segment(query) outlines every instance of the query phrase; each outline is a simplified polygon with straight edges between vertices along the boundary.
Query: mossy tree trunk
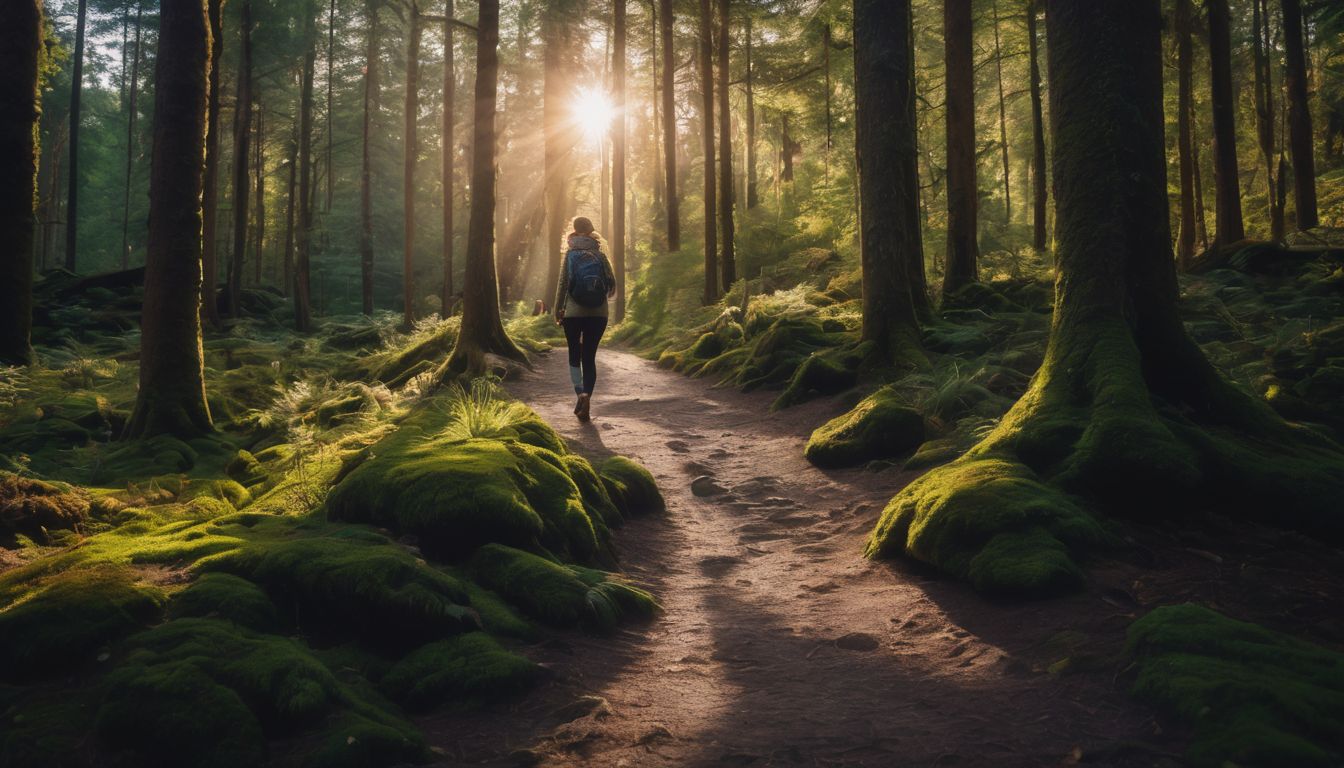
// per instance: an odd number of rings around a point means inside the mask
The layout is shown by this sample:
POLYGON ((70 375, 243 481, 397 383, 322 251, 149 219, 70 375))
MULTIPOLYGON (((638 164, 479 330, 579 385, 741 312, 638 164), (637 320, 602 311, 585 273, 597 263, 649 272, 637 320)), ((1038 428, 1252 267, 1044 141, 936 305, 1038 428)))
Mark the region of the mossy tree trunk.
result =
POLYGON ((218 328, 220 324, 217 295, 218 271, 217 245, 218 171, 219 141, 220 75, 223 41, 222 16, 222 0, 207 0, 207 11, 210 28, 210 55, 202 200, 203 278, 202 301, 205 317, 212 327, 218 328))
POLYGON ((978 280, 977 213, 977 195, 975 137, 973 16, 971 0, 947 0, 944 4, 944 21, 946 84, 946 139, 947 155, 946 190, 948 205, 946 266, 942 293, 945 297, 978 280))
POLYGON ((736 280, 734 208, 734 185, 732 142, 732 127, 730 111, 730 37, 731 31, 730 0, 717 0, 718 19, 717 58, 718 91, 719 173, 719 189, 718 196, 720 227, 720 266, 722 277, 721 285, 723 291, 729 291, 736 280))
POLYGON ((1038 0, 1028 0, 1026 12, 1029 64, 1029 85, 1032 115, 1032 140, 1033 146, 1032 165, 1033 229, 1033 247, 1038 250, 1045 250, 1048 241, 1047 222, 1048 188, 1047 183, 1045 130, 1042 105, 1042 93, 1039 60, 1037 22, 1039 9, 1038 0))
POLYGON ((476 74, 473 132, 472 194, 465 261, 461 328, 454 348, 439 377, 477 375, 485 369, 485 353, 525 362, 526 357, 507 335, 501 321, 495 259, 494 223, 496 204, 496 131, 499 19, 499 0, 480 0, 477 39, 476 74))
POLYGON ((917 127, 913 83, 914 52, 910 40, 911 0, 854 0, 854 59, 856 111, 855 134, 861 227, 862 294, 863 298, 862 339, 873 343, 876 354, 882 363, 908 363, 919 352, 918 312, 914 294, 925 289, 911 280, 912 265, 923 275, 923 261, 917 163, 917 127))
POLYGON ((253 265, 253 285, 260 287, 262 283, 264 246, 266 225, 265 190, 266 163, 265 156, 265 135, 264 110, 258 93, 257 98, 255 121, 255 154, 254 158, 255 176, 254 241, 255 245, 253 265))
POLYGON ((1089 3, 1058 0, 1048 6, 1048 50, 1058 253, 1055 313, 1045 359, 1029 389, 989 436, 962 458, 915 481, 891 501, 869 543, 869 555, 904 553, 934 564, 989 591, 1047 592, 1076 587, 1082 576, 1073 559, 1110 541, 1094 512, 1174 518, 1182 513, 1211 511, 1305 529, 1337 540, 1344 532, 1336 501, 1344 491, 1341 447, 1312 431, 1285 423, 1263 403, 1221 378, 1184 330, 1177 309, 1177 280, 1171 248, 1164 148, 1159 0, 1101 0, 1089 3))
POLYGON ((664 158, 666 229, 668 251, 676 252, 680 247, 680 225, 677 174, 677 149, 675 91, 675 50, 673 0, 658 0, 659 31, 662 37, 662 125, 664 158))
POLYGON ((0 297, 0 365, 28 365, 34 361, 30 340, 32 317, 32 280, 36 222, 35 207, 39 147, 37 141, 41 104, 38 81, 43 25, 41 0, 16 0, 6 3, 0 11, 0 102, 0 242, 5 243, 5 255, 0 260, 0 276, 4 276, 0 297))
MULTIPOLYGON (((360 205, 361 227, 360 231, 361 301, 362 312, 367 316, 373 314, 373 268, 374 264, 373 241, 373 206, 371 186, 372 165, 371 150, 371 138, 374 116, 372 107, 375 94, 379 87, 378 76, 378 29, 380 0, 365 0, 366 29, 362 116, 361 144, 360 205)), ((451 206, 451 198, 445 194, 445 205, 451 206)), ((451 149, 451 141, 447 141, 445 152, 451 149)))
POLYGON ((199 0, 162 0, 160 14, 160 29, 156 67, 150 186, 150 210, 141 331, 139 386, 136 403, 124 434, 131 439, 167 433, 186 438, 213 430, 205 395, 200 313, 202 270, 202 206, 203 158, 209 76, 211 35, 206 9, 199 0))
POLYGON ((1234 243, 1245 238, 1241 205, 1236 140, 1236 97, 1233 86, 1231 68, 1230 14, 1227 0, 1206 0, 1209 34, 1209 50, 1211 70, 1211 91, 1213 115, 1213 141, 1216 205, 1216 231, 1214 239, 1215 247, 1234 243))
POLYGON ((312 0, 305 2, 303 42, 305 49, 301 76, 297 146, 298 200, 298 220, 295 236, 295 253, 292 271, 292 294, 296 331, 307 334, 312 329, 310 291, 310 260, 313 230, 312 215, 313 184, 312 159, 312 118, 316 41, 315 8, 312 0))
POLYGON ((1318 218, 1312 126, 1307 87, 1307 74, 1304 49, 1302 11, 1300 0, 1282 0, 1283 27, 1285 54, 1285 76, 1288 105, 1288 128, 1293 170, 1297 229, 1304 230, 1317 226, 1318 218))
POLYGON ((229 317, 238 318, 248 228, 249 162, 252 122, 252 77, 251 0, 242 0, 240 11, 240 34, 241 46, 233 130, 233 240, 227 280, 227 304, 229 317))
POLYGON ((714 44, 712 27, 713 13, 710 0, 700 0, 698 24, 698 63, 701 92, 700 96, 701 140, 703 160, 703 191, 704 231, 703 235, 704 263, 704 289, 703 304, 710 305, 718 301, 720 290, 718 281, 717 238, 717 192, 715 171, 714 86, 713 59, 714 44))
POLYGON ((1271 47, 1268 0, 1253 0, 1252 42, 1254 72, 1253 85, 1256 132, 1261 158, 1265 166, 1266 197, 1271 225, 1271 240, 1278 241, 1284 236, 1284 225, 1283 210, 1277 197, 1277 191, 1274 125, 1275 117, 1273 78, 1269 55, 1271 47))

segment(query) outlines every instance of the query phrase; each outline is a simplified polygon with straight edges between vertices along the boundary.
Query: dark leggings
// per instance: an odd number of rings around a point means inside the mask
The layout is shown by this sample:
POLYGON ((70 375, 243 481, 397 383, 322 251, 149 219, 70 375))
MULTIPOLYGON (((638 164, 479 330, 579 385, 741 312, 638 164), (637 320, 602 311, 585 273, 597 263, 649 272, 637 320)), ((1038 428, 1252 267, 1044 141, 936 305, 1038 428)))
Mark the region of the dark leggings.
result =
POLYGON ((569 364, 571 368, 582 368, 582 387, 576 386, 576 392, 591 394, 594 389, 596 378, 596 370, 595 359, 599 344, 608 322, 607 317, 565 317, 562 321, 568 347, 569 364))

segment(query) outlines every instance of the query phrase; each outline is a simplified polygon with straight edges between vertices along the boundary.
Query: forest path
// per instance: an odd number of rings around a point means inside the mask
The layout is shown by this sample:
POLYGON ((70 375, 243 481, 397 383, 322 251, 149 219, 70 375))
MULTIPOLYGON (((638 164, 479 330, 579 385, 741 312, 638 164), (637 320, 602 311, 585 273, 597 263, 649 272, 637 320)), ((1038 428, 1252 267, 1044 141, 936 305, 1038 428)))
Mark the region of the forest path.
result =
POLYGON ((619 350, 603 349, 591 423, 576 421, 563 350, 535 357, 536 369, 507 387, 558 429, 575 450, 597 460, 614 452, 635 458, 651 470, 668 502, 667 515, 634 518, 615 534, 627 574, 656 593, 666 612, 647 625, 628 627, 611 638, 566 634, 527 651, 556 673, 537 693, 471 716, 438 716, 421 723, 448 764, 537 764, 549 766, 854 765, 967 765, 1026 766, 1072 764, 1083 752, 1091 764, 1147 765, 1152 758, 1111 748, 1120 741, 1152 739, 1153 719, 1112 681, 1114 669, 1054 677, 1044 667, 1071 653, 1058 649, 1060 633, 1098 628, 1114 639, 1128 620, 1095 594, 1041 603, 995 605, 961 585, 930 577, 908 566, 865 561, 862 544, 888 498, 913 476, 898 470, 821 472, 801 457, 810 430, 839 411, 832 400, 769 413, 770 394, 716 389, 619 350), (706 496, 692 492, 692 479, 708 475, 721 490, 706 496))

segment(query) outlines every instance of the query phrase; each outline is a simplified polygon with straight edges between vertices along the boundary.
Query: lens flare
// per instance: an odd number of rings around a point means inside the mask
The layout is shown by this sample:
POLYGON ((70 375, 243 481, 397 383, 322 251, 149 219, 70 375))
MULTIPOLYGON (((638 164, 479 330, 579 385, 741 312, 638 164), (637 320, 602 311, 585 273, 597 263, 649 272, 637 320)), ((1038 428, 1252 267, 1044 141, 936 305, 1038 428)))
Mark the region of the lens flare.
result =
POLYGON ((608 94, 599 87, 585 87, 577 90, 572 108, 571 118, 586 142, 597 146, 606 138, 616 115, 616 110, 608 94))

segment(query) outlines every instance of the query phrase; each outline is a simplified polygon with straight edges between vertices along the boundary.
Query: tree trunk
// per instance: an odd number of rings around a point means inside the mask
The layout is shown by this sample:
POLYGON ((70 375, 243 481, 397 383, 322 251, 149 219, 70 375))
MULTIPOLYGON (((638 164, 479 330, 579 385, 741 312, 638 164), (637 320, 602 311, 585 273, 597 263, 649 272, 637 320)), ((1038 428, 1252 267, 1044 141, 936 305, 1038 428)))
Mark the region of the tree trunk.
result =
POLYGON ((1214 134, 1213 143, 1217 217, 1217 228, 1214 240, 1215 248, 1245 239, 1242 215, 1236 142, 1236 101, 1232 81, 1228 0, 1206 0, 1210 38, 1209 47, 1211 67, 1214 134))
POLYGON ((72 272, 77 271, 77 212, 79 185, 78 151, 80 134, 81 104, 87 6, 86 0, 78 0, 76 35, 71 84, 68 148, 68 168, 69 178, 67 194, 65 268, 72 272))
POLYGON ((211 30, 206 8, 199 0, 162 0, 155 78, 149 224, 141 331, 139 386, 135 406, 124 433, 127 438, 143 438, 161 434, 190 437, 213 430, 205 394, 200 311, 202 268, 202 200, 204 137, 206 129, 207 89, 217 79, 210 76, 211 30))
POLYGON ((998 2, 995 0, 992 7, 993 14, 994 58, 995 58, 998 101, 1000 144, 1004 179, 1003 186, 1005 203, 1004 224, 1010 224, 1012 219, 1012 211, 1009 154, 1006 126, 1006 111, 1002 64, 1002 55, 999 30, 999 23, 998 2))
POLYGON ((480 0, 477 39, 476 74, 473 125, 472 193, 465 260, 462 322, 456 343, 439 376, 478 375, 486 369, 485 354, 492 353, 523 362, 527 358, 506 334, 501 321, 494 251, 494 225, 496 202, 496 130, 499 16, 499 0, 480 0))
POLYGON ((442 230, 443 281, 441 299, 441 317, 450 317, 455 290, 453 273, 455 236, 454 217, 455 164, 454 149, 455 93, 456 84, 453 28, 454 0, 446 0, 445 19, 443 26, 444 49, 441 146, 442 230))
POLYGON ((1196 237, 1201 250, 1208 250, 1210 243, 1207 226, 1202 179, 1203 175, 1200 157, 1200 139, 1198 129, 1199 125, 1192 98, 1190 121, 1191 141, 1191 157, 1192 155, 1196 237))
POLYGON ((39 149, 37 139, 41 108, 39 85, 39 63, 44 35, 41 0, 15 0, 4 5, 0 12, 0 81, 0 241, 6 244, 0 262, 0 365, 27 365, 34 361, 31 344, 33 263, 36 225, 35 206, 39 149))
POLYGON ((717 250, 715 154, 714 91, 712 15, 711 0, 700 0, 698 40, 701 93, 701 130, 703 161, 704 246, 704 271, 705 289, 703 301, 707 305, 715 303, 719 297, 717 250))
POLYGON ((662 37, 663 80, 662 85, 662 124, 666 191, 665 196, 667 239, 668 250, 674 252, 680 249, 679 201, 677 175, 677 144, 675 98, 675 55, 673 5, 672 0, 658 0, 660 26, 662 37))
POLYGON ((1189 269, 1194 258, 1195 230, 1195 194, 1193 186, 1194 166, 1191 125, 1194 118, 1193 105, 1193 48, 1191 34, 1191 0, 1175 0, 1174 32, 1176 37, 1178 64, 1178 108, 1177 113, 1180 190, 1180 221, 1178 235, 1177 259, 1182 272, 1189 269))
POLYGON ((1339 446, 1315 433, 1286 425, 1263 403, 1222 379, 1185 332, 1177 308, 1178 288, 1171 246, 1166 173, 1159 0, 1052 0, 1048 12, 1049 69, 1059 271, 1054 315, 1044 362, 1027 392, 988 437, 957 461, 934 470, 902 490, 887 507, 867 547, 870 557, 903 552, 972 582, 982 591, 1040 595, 1075 589, 1085 580, 1074 557, 1109 545, 1111 537, 1085 508, 1169 519, 1192 509, 1214 508, 1275 523, 1305 527, 1338 538, 1344 531, 1335 501, 1344 490, 1339 446))
POLYGON ((751 9, 747 8, 745 15, 745 54, 746 70, 745 74, 746 110, 746 147, 745 154, 747 170, 746 193, 746 205, 749 210, 755 208, 759 203, 757 176, 756 119, 755 110, 754 75, 752 52, 753 35, 751 9))
POLYGON ((123 270, 129 268, 129 231, 131 186, 135 155, 135 129, 138 116, 138 94, 143 5, 141 0, 136 0, 136 14, 134 28, 133 56, 129 84, 126 166, 124 186, 121 257, 121 266, 123 270))
POLYGON ((830 23, 826 23, 824 27, 822 44, 823 52, 823 64, 824 80, 823 85, 825 110, 825 139, 823 163, 824 177, 827 185, 829 185, 830 161, 830 156, 833 140, 832 90, 831 75, 831 55, 832 31, 830 23))
POLYGON ((412 2, 409 20, 404 119, 403 207, 404 211, 403 292, 403 313, 402 330, 409 331, 414 328, 414 252, 416 228, 415 215, 415 174, 418 151, 417 124, 419 108, 419 59, 422 29, 418 6, 412 2))
POLYGON ((334 175, 333 158, 333 97, 334 79, 333 75, 335 28, 334 21, 336 6, 336 0, 329 0, 327 68, 326 129, 326 154, 325 158, 326 176, 326 194, 324 211, 330 212, 332 204, 334 175))
POLYGON ((1032 137, 1033 145, 1032 168, 1033 212, 1033 247, 1038 250, 1045 250, 1048 241, 1047 220, 1048 193, 1047 187, 1045 129, 1043 115, 1037 32, 1038 0, 1027 0, 1027 29, 1029 50, 1030 92, 1032 115, 1032 137))
POLYGON ((366 0, 365 7, 367 29, 362 114, 361 146, 360 205, 361 226, 360 233, 361 294, 363 315, 370 316, 373 312, 373 269, 374 263, 373 240, 373 206, 371 186, 371 135, 373 115, 372 100, 379 87, 377 70, 378 58, 378 7, 380 0, 366 0))
POLYGON ((910 0, 854 0, 855 137, 858 173, 862 275, 862 340, 872 342, 876 359, 893 364, 910 363, 921 356, 915 293, 924 289, 911 283, 911 264, 916 264, 922 276, 923 260, 917 165, 916 107, 911 74, 915 64, 908 30, 912 11, 910 0))
POLYGON ((305 3, 306 8, 303 37, 304 57, 300 88, 299 133, 297 142, 299 195, 292 291, 296 330, 301 333, 311 332, 310 261, 313 223, 312 123, 314 76, 316 56, 316 9, 312 0, 305 3))
POLYGON ((291 139, 287 161, 288 171, 286 206, 286 226, 281 268, 282 274, 281 286, 283 294, 288 297, 293 295, 293 271, 295 251, 295 222, 297 205, 296 192, 298 153, 298 121, 294 125, 294 135, 291 139))
POLYGON ((202 303, 206 318, 212 327, 218 328, 220 324, 217 293, 218 277, 217 252, 218 163, 219 147, 220 72, 223 41, 222 18, 222 0, 207 0, 207 11, 210 28, 210 56, 204 163, 202 210, 203 223, 202 227, 203 247, 202 264, 203 274, 202 303))
POLYGON ((730 0, 718 0, 718 92, 719 156, 720 160, 718 193, 720 234, 720 266, 722 274, 721 290, 728 291, 736 280, 734 209, 734 179, 731 135, 732 127, 730 112, 730 0))
POLYGON ((1255 112, 1257 140, 1265 170, 1267 207, 1271 224, 1271 240, 1278 241, 1283 237, 1284 229, 1282 211, 1277 202, 1274 125, 1275 113, 1272 74, 1268 51, 1270 45, 1268 5, 1268 0, 1252 0, 1253 10, 1252 37, 1253 65, 1253 100, 1255 112))
POLYGON ((781 118, 781 141, 780 156, 782 167, 778 179, 783 182, 792 182, 794 178, 794 157, 798 150, 799 145, 794 141, 789 132, 788 112, 784 112, 781 118))
POLYGON ((614 36, 612 65, 615 119, 612 130, 613 238, 611 243, 616 286, 614 321, 618 323, 624 319, 626 306, 626 101, 627 36, 626 0, 613 0, 613 30, 614 36))
POLYGON ((263 260, 266 224, 265 191, 265 178, 266 172, 264 146, 264 115, 258 94, 257 103, 255 134, 256 148, 254 160, 255 174, 255 210, 254 214, 255 244, 253 267, 253 286, 260 286, 262 282, 263 260))
POLYGON ((966 285, 977 281, 977 197, 974 98, 973 28, 971 0, 948 0, 944 4, 946 87, 946 190, 948 206, 946 262, 943 295, 945 299, 966 285))
POLYGON ((1312 229, 1318 225, 1318 220, 1312 128, 1307 87, 1307 72, 1304 51, 1302 15, 1300 0, 1282 0, 1283 24, 1286 66, 1285 85, 1289 107, 1288 128, 1293 170, 1296 220, 1298 230, 1312 229))
POLYGON ((237 87, 233 131, 234 146, 233 193, 233 248, 228 272, 227 297, 228 316, 238 318, 248 230, 248 199, 250 180, 249 167, 252 118, 252 95, 251 0, 241 0, 241 36, 240 68, 237 77, 237 87))
POLYGON ((574 131, 570 125, 568 111, 571 101, 569 74, 570 21, 565 7, 557 2, 546 5, 543 18, 543 35, 545 39, 543 57, 543 81, 544 189, 546 213, 544 244, 547 256, 546 291, 553 291, 559 280, 562 254, 562 241, 571 209, 568 203, 565 188, 572 165, 571 153, 574 142, 574 131))

